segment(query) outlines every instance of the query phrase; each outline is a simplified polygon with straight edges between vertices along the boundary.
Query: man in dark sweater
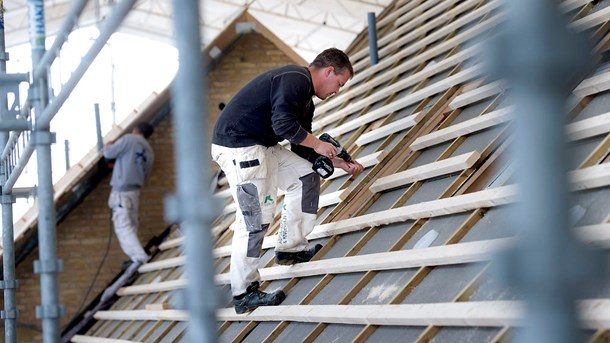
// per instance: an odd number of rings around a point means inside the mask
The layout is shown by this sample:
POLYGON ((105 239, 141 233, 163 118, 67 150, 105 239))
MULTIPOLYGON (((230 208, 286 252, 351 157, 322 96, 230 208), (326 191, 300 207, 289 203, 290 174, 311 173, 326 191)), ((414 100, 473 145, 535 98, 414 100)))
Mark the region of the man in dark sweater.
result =
POLYGON ((291 65, 271 70, 257 77, 241 89, 224 108, 213 130, 212 147, 212 157, 225 173, 234 198, 239 207, 233 229, 230 275, 236 313, 245 313, 259 306, 276 305, 282 302, 286 295, 281 290, 271 293, 258 291, 260 278, 258 267, 263 239, 274 215, 278 188, 285 192, 277 244, 275 250, 277 263, 286 265, 308 261, 323 247, 319 244, 308 249, 307 235, 314 229, 320 192, 320 178, 312 169, 312 162, 321 155, 330 158, 334 166, 354 175, 363 170, 363 166, 355 161, 348 163, 336 157, 337 149, 334 145, 320 140, 311 134, 314 106, 312 99, 314 95, 323 100, 336 93, 354 74, 348 55, 337 49, 332 48, 321 52, 307 68, 291 65), (285 139, 291 143, 291 151, 277 144, 285 139))

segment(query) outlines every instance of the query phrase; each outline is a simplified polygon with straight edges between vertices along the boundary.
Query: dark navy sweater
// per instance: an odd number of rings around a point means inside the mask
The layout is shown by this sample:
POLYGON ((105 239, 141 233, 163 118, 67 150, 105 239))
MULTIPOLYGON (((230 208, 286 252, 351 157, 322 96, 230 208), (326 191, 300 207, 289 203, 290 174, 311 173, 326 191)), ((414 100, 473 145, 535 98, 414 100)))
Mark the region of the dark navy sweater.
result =
POLYGON ((290 65, 271 70, 255 78, 246 85, 233 97, 222 111, 214 127, 212 143, 223 146, 235 148, 255 145, 272 146, 285 139, 292 142, 292 151, 309 160, 314 158, 312 149, 299 145, 311 130, 311 126, 314 110, 312 98, 314 91, 311 76, 307 68, 290 65))

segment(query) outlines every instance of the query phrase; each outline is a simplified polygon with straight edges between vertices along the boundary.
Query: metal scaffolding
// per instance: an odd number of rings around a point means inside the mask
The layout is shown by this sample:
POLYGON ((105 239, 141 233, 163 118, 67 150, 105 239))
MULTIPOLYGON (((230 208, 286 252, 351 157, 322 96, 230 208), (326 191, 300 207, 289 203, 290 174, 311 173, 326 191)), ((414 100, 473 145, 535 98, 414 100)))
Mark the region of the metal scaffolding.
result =
MULTIPOLYGON (((60 340, 59 319, 63 313, 63 305, 58 303, 57 273, 62 270, 62 262, 57 259, 55 211, 51 173, 51 155, 50 146, 54 141, 54 135, 49 130, 51 121, 69 96, 93 61, 133 7, 135 0, 124 0, 114 6, 112 13, 103 22, 99 35, 56 97, 47 86, 48 71, 87 4, 87 0, 74 0, 50 50, 45 49, 44 0, 28 0, 30 21, 30 41, 32 48, 32 68, 31 81, 28 74, 6 75, 7 55, 4 51, 4 17, 0 11, 0 108, 0 147, 3 226, 4 279, 0 285, 4 290, 5 310, 1 312, 5 323, 5 342, 16 342, 15 323, 17 316, 15 297, 16 287, 13 244, 12 189, 35 149, 37 153, 39 218, 38 223, 40 259, 35 262, 35 271, 41 274, 41 293, 42 305, 36 308, 37 317, 42 318, 43 342, 56 342, 60 340), (8 109, 6 98, 9 91, 15 93, 15 103, 20 106, 18 84, 30 81, 29 95, 20 110, 8 109)), ((179 48, 181 65, 175 85, 176 124, 177 128, 176 157, 178 191, 173 203, 183 211, 167 212, 181 221, 187 235, 189 258, 187 265, 192 285, 205 285, 203 293, 200 286, 189 286, 189 300, 191 316, 190 337, 192 342, 215 341, 215 287, 208 275, 213 274, 211 251, 212 241, 209 231, 201 229, 210 224, 212 213, 202 213, 200 209, 210 207, 202 204, 210 202, 207 188, 208 178, 202 171, 208 170, 208 163, 204 155, 196 156, 183 153, 191 147, 205 145, 206 120, 203 115, 204 70, 201 58, 199 30, 192 30, 199 27, 199 1, 175 1, 177 44, 179 48), (202 260, 207 268, 200 269, 202 260)))
MULTIPOLYGON (((57 259, 56 242, 56 221, 51 168, 51 153, 50 146, 54 141, 54 134, 49 131, 50 123, 112 34, 116 31, 136 0, 124 0, 116 5, 112 13, 105 21, 100 30, 100 35, 90 48, 57 96, 53 96, 47 84, 47 73, 70 33, 74 29, 79 17, 86 5, 86 0, 73 1, 51 49, 45 50, 45 37, 44 0, 28 0, 30 23, 30 42, 32 49, 32 72, 28 97, 19 113, 7 111, 6 92, 3 90, 2 115, 3 129, 10 124, 21 129, 30 128, 32 120, 31 110, 36 120, 31 131, 23 134, 19 131, 12 132, 9 138, 6 133, 1 136, 1 152, 3 231, 4 279, 1 286, 5 289, 5 311, 1 311, 6 322, 5 331, 6 342, 16 342, 14 320, 17 316, 14 292, 18 282, 14 278, 13 225, 12 220, 12 189, 35 149, 37 153, 38 186, 37 190, 39 215, 38 228, 40 259, 33 264, 35 272, 40 273, 42 305, 36 308, 36 316, 42 319, 43 335, 44 342, 57 342, 60 338, 59 318, 63 315, 63 305, 59 304, 59 293, 57 275, 63 268, 62 261, 57 259)), ((21 75, 13 76, 6 75, 4 62, 2 75, 3 81, 23 82, 28 80, 21 75)), ((19 105, 18 97, 15 103, 19 105)))
MULTIPOLYGON (((512 80, 517 114, 516 164, 529 167, 527 175, 521 172, 522 192, 517 214, 523 229, 520 250, 508 261, 507 273, 523 287, 530 311, 524 340, 534 342, 573 342, 576 331, 574 301, 579 295, 574 281, 603 274, 600 264, 577 244, 568 225, 568 195, 564 149, 564 94, 570 89, 566 79, 578 73, 587 56, 574 54, 585 49, 569 34, 553 0, 512 0, 509 27, 495 70, 512 80)), ((74 0, 50 50, 45 49, 44 0, 28 0, 30 20, 30 42, 32 46, 32 74, 6 75, 7 55, 4 51, 4 18, 0 9, 0 177, 3 223, 3 280, 0 285, 4 292, 4 310, 0 312, 5 322, 5 342, 16 342, 15 323, 17 316, 15 292, 18 283, 15 277, 12 212, 14 185, 35 149, 37 153, 40 260, 35 262, 35 271, 41 274, 41 306, 37 307, 37 316, 43 320, 43 342, 56 342, 60 340, 59 319, 63 313, 63 306, 59 304, 57 274, 63 269, 56 250, 56 221, 53 193, 50 146, 55 136, 49 131, 50 123, 96 57, 130 11, 137 0, 121 0, 101 25, 99 35, 59 93, 54 96, 47 84, 47 72, 85 8, 87 0, 74 0), (7 93, 13 93, 19 106, 18 85, 23 82, 30 82, 29 96, 21 108, 8 108, 7 93)), ((166 216, 169 222, 180 222, 185 234, 186 268, 189 282, 186 292, 190 321, 187 338, 191 342, 212 342, 216 340, 216 287, 213 280, 212 239, 209 228, 214 212, 208 188, 210 164, 201 148, 209 143, 204 97, 206 84, 199 30, 199 0, 174 0, 175 27, 180 66, 173 87, 172 97, 175 133, 176 193, 166 201, 166 216)))

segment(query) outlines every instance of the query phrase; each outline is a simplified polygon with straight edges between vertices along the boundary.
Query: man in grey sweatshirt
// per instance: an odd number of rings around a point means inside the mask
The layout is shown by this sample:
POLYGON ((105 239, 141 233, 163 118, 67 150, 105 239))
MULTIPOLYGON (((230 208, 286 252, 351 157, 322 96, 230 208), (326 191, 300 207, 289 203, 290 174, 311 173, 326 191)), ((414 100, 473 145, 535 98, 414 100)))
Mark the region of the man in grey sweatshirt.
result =
POLYGON ((123 252, 135 263, 145 263, 149 259, 140 242, 137 235, 139 199, 140 189, 151 172, 154 158, 154 153, 147 139, 153 132, 153 128, 147 123, 140 123, 133 129, 131 134, 126 134, 115 142, 105 145, 103 154, 106 159, 116 159, 110 184, 112 189, 109 197, 108 204, 112 211, 113 226, 123 252))

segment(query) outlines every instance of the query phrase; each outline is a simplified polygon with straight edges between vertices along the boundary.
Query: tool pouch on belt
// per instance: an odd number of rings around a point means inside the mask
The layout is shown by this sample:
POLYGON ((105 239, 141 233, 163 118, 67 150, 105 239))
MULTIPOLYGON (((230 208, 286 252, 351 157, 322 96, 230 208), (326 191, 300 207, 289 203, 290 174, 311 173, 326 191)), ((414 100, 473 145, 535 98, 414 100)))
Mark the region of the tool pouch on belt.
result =
POLYGON ((265 147, 257 145, 249 147, 245 148, 244 147, 242 152, 237 156, 233 162, 236 168, 240 182, 244 182, 257 179, 263 179, 267 177, 267 166, 265 158, 265 147))

